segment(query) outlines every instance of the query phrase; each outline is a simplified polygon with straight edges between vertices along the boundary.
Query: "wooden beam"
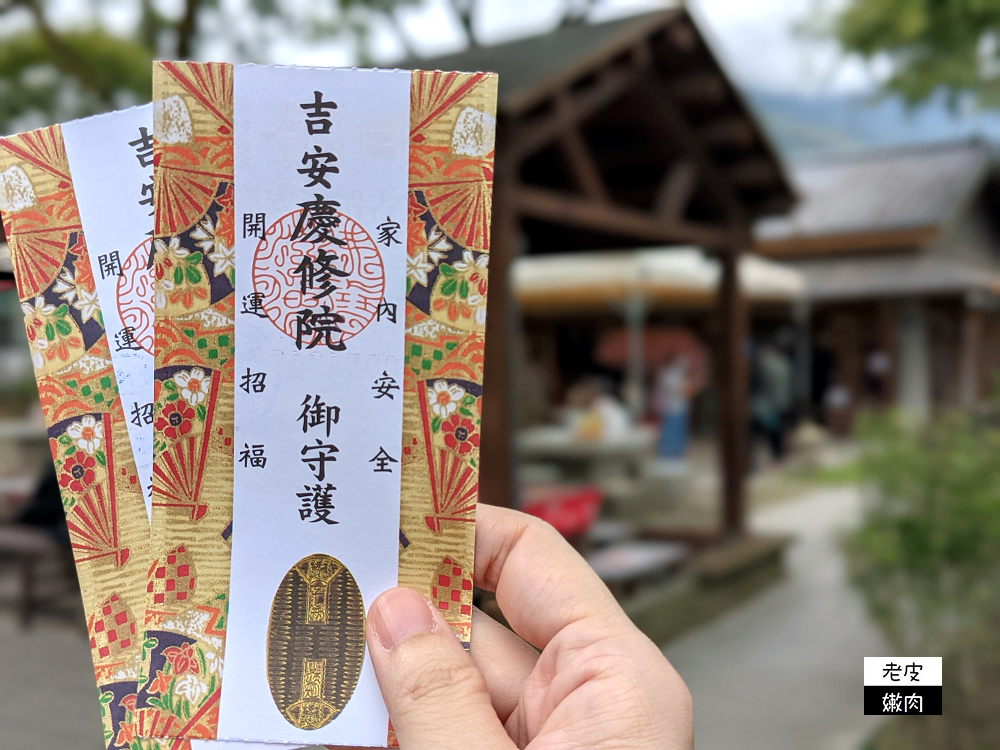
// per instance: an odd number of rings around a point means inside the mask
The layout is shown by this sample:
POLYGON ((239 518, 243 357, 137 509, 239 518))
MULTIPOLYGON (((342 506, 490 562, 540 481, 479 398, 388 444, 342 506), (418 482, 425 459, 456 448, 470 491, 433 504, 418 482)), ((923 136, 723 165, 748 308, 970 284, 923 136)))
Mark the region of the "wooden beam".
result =
POLYGON ((595 83, 589 87, 578 91, 564 90, 569 105, 561 108, 555 106, 550 113, 537 117, 519 118, 508 125, 509 138, 498 148, 497 156, 512 168, 551 143, 562 133, 609 104, 635 85, 638 79, 651 63, 647 49, 643 44, 642 51, 634 52, 628 65, 605 70, 599 74, 595 83))
POLYGON ((517 210, 524 215, 558 224, 594 230, 610 234, 623 235, 643 241, 665 243, 689 243, 712 247, 727 246, 733 242, 733 236, 721 228, 689 222, 667 220, 635 209, 567 195, 554 190, 520 184, 514 192, 517 210))
POLYGON ((839 309, 831 317, 832 340, 836 364, 834 376, 836 383, 849 389, 852 399, 852 410, 863 391, 864 363, 861 350, 862 327, 867 329, 870 323, 856 306, 847 306, 839 309))
POLYGON ((699 167, 701 176, 706 186, 723 211, 730 226, 747 227, 744 209, 732 188, 706 150, 700 138, 683 116, 669 88, 653 73, 648 72, 643 75, 643 85, 649 93, 636 103, 640 112, 645 112, 667 132, 688 158, 692 158, 699 167))
MULTIPOLYGON (((609 197, 599 170, 578 125, 572 124, 562 134, 559 140, 560 148, 567 162, 575 182, 584 195, 593 200, 609 203, 609 197)), ((572 104, 566 94, 562 93, 557 97, 556 108, 568 121, 572 122, 572 104)))
POLYGON ((496 175, 492 211, 492 227, 490 251, 490 291, 487 309, 487 326, 489 330, 484 356, 484 384, 482 408, 479 495, 479 502, 507 507, 515 505, 512 456, 511 379, 509 368, 510 338, 519 333, 509 324, 511 297, 508 280, 510 263, 517 253, 519 222, 512 199, 512 185, 501 171, 496 175))
POLYGON ((777 239, 759 239, 752 249, 754 253, 776 258, 801 258, 840 254, 846 255, 851 254, 859 255, 892 251, 901 252, 912 252, 940 237, 940 229, 934 225, 913 228, 838 234, 803 235, 777 239))
POLYGON ((725 118, 710 122, 699 129, 700 136, 711 146, 723 146, 747 148, 755 143, 757 135, 754 125, 744 117, 735 116, 725 118))
POLYGON ((896 300, 891 301, 883 300, 878 304, 878 315, 877 319, 879 347, 885 352, 890 354, 888 371, 882 378, 883 389, 879 401, 879 406, 892 408, 897 402, 897 394, 899 359, 897 355, 899 344, 899 321, 900 315, 899 304, 896 300))
POLYGON ((679 159, 667 173, 654 199, 654 211, 660 218, 671 221, 680 221, 689 205, 698 181, 698 166, 692 159, 679 159))
POLYGON ((670 85, 671 91, 677 101, 704 104, 719 104, 726 100, 728 89, 724 78, 714 71, 705 70, 681 76, 670 85))
POLYGON ((695 51, 698 46, 698 34, 688 22, 680 20, 672 23, 667 27, 666 36, 672 46, 675 50, 684 54, 689 54, 695 51))
POLYGON ((762 157, 755 157, 740 162, 726 169, 725 174, 729 181, 735 185, 749 187, 759 187, 769 185, 780 181, 781 175, 776 165, 769 159, 762 157))

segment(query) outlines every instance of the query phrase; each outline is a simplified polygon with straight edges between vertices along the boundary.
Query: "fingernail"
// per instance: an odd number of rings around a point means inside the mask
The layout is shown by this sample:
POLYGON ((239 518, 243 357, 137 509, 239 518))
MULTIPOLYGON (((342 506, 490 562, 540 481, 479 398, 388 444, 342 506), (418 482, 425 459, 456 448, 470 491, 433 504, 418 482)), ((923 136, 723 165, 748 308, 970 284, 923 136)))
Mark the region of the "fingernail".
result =
POLYGON ((427 602, 419 593, 404 587, 387 590, 376 599, 371 609, 370 616, 376 636, 383 648, 390 650, 413 635, 435 631, 436 624, 427 602))

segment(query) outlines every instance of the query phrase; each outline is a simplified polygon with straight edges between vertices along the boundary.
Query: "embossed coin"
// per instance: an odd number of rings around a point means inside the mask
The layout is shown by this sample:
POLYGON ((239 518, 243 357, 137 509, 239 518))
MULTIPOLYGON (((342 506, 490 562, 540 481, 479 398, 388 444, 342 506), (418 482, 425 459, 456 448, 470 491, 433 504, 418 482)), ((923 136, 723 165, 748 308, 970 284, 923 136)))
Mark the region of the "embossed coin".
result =
POLYGON ((278 709, 291 724, 302 729, 315 729, 325 726, 339 715, 351 698, 360 675, 364 656, 365 611, 363 601, 355 579, 344 564, 329 555, 315 554, 301 559, 284 576, 272 603, 267 644, 267 678, 272 697, 278 709))

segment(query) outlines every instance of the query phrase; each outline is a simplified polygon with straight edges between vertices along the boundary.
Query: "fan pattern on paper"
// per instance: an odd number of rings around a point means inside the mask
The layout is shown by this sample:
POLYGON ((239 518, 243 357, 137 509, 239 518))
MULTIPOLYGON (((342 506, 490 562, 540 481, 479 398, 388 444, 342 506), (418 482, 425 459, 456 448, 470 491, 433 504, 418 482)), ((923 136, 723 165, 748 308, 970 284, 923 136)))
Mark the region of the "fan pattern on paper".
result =
MULTIPOLYGON (((156 141, 154 264, 156 366, 153 525, 154 556, 161 561, 183 544, 191 566, 186 574, 194 595, 169 606, 165 580, 170 577, 176 592, 183 577, 160 564, 151 569, 146 640, 146 680, 138 700, 137 730, 156 737, 216 738, 224 645, 231 517, 233 358, 232 70, 223 64, 157 63, 154 69, 154 129, 156 141)), ((493 74, 414 73, 412 77, 405 370, 401 513, 400 582, 431 597, 442 592, 439 569, 459 570, 442 611, 465 642, 471 625, 471 570, 451 561, 472 561, 478 470, 496 85, 493 74)))
POLYGON ((60 127, 55 126, 0 140, 0 206, 13 262, 29 345, 82 592, 107 748, 127 748, 131 742, 141 645, 135 614, 145 611, 142 567, 147 556, 148 522, 130 446, 88 254, 60 127))
POLYGON ((232 518, 234 311, 234 256, 232 104, 232 66, 224 64, 154 62, 154 338, 155 342, 152 524, 151 545, 155 562, 148 572, 144 676, 136 703, 140 731, 153 737, 214 739, 217 735, 230 555, 228 536, 232 518))
MULTIPOLYGON (((412 76, 407 243, 407 288, 401 508, 401 539, 399 582, 434 600, 461 640, 467 644, 471 627, 472 571, 453 561, 472 561, 479 466, 484 341, 488 282, 489 236, 497 80, 495 75, 415 71, 412 76)), ((397 744, 390 726, 389 745, 397 744)))

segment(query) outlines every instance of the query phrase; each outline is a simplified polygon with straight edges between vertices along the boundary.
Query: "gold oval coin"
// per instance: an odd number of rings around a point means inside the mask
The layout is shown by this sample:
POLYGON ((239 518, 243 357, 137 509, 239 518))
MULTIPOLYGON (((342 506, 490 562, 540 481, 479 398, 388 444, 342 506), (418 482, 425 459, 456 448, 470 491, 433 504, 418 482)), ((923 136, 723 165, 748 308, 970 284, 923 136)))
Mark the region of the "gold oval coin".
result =
POLYGON ((272 603, 267 644, 267 678, 272 697, 278 709, 291 724, 302 729, 315 729, 325 726, 341 713, 355 690, 363 664, 365 645, 365 612, 362 598, 354 577, 344 564, 329 555, 315 554, 301 559, 284 576, 272 603))

